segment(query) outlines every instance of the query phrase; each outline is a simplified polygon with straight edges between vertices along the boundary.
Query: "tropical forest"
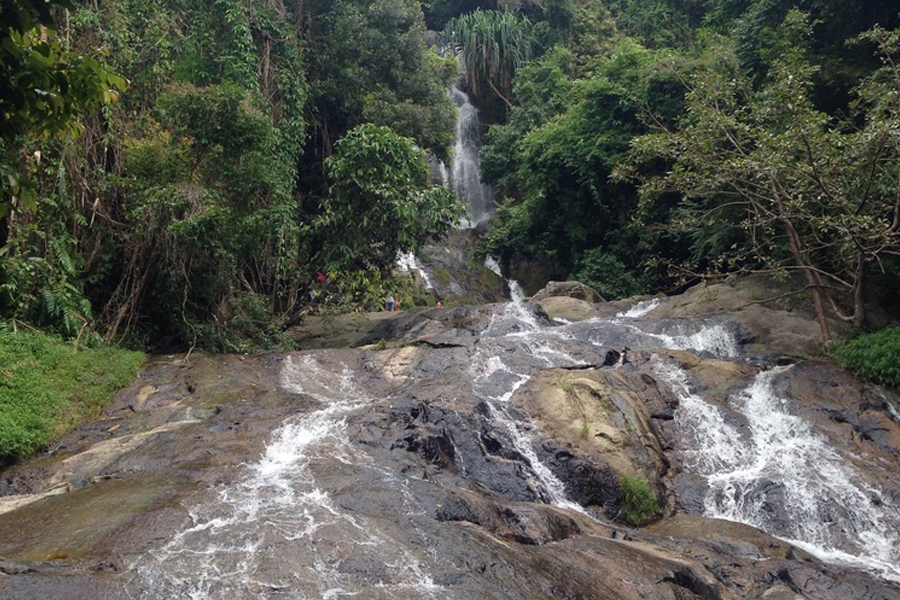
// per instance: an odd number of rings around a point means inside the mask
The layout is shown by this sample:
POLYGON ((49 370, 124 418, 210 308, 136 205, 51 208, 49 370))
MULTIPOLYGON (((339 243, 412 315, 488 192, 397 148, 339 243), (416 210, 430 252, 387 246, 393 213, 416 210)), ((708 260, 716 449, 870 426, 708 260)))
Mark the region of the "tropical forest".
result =
POLYGON ((884 0, 0 0, 0 600, 452 599, 900 600, 900 5, 884 0))

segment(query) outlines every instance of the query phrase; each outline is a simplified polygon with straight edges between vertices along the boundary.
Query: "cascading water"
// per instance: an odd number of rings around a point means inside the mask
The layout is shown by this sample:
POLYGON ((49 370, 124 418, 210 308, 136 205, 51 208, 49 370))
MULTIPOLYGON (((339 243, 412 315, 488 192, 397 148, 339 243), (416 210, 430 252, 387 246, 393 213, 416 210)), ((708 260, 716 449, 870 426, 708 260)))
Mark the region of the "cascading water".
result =
POLYGON ((662 304, 660 298, 652 298, 654 299, 639 302, 626 311, 619 312, 616 316, 620 318, 627 318, 636 319, 644 316, 662 304))
POLYGON ((693 445, 684 452, 687 467, 707 480, 704 515, 749 524, 793 543, 825 560, 865 568, 886 579, 900 582, 900 515, 884 492, 862 479, 851 460, 799 417, 790 413, 790 400, 776 391, 775 383, 785 367, 761 372, 750 386, 730 398, 728 408, 736 412, 748 426, 739 428, 727 419, 722 408, 708 403, 691 391, 685 372, 674 364, 661 362, 657 370, 681 399, 676 418, 693 445))
POLYGON ((490 187, 482 183, 480 177, 480 122, 477 109, 471 104, 467 95, 455 85, 451 90, 451 96, 457 106, 458 114, 456 123, 454 152, 450 175, 451 188, 470 210, 470 219, 461 224, 464 228, 472 228, 486 220, 494 211, 493 193, 490 187))
MULTIPOLYGON (((443 161, 435 160, 431 163, 433 176, 456 194, 468 209, 469 217, 462 220, 457 226, 461 229, 471 229, 484 222, 494 212, 493 191, 490 186, 484 185, 480 178, 480 122, 477 109, 471 104, 467 95, 454 85, 449 92, 457 107, 457 118, 455 128, 453 160, 449 172, 443 161)), ((429 272, 413 253, 402 253, 397 258, 397 265, 401 270, 419 274, 427 290, 433 290, 434 286, 429 272)))
MULTIPOLYGON (((285 357, 281 388, 319 403, 313 411, 290 416, 272 436, 262 458, 246 467, 240 483, 222 488, 215 497, 190 510, 190 522, 137 568, 141 600, 174 599, 211 600, 239 597, 272 598, 473 598, 444 584, 436 574, 441 558, 426 552, 430 542, 409 523, 427 519, 422 503, 409 490, 420 482, 413 473, 377 462, 366 446, 346 436, 348 424, 377 405, 390 406, 392 401, 356 385, 350 370, 312 354, 285 357), (370 512, 353 510, 347 495, 336 497, 334 489, 350 489, 350 497, 366 493, 359 483, 367 477, 388 483, 391 493, 403 498, 406 523, 385 524, 370 512), (334 477, 344 477, 336 487, 334 477)), ((773 392, 781 370, 766 371, 742 393, 732 398, 730 409, 742 415, 749 427, 739 429, 720 409, 691 391, 686 372, 664 359, 657 359, 660 378, 668 382, 681 400, 675 419, 693 445, 683 450, 685 465, 707 480, 706 514, 755 525, 830 560, 862 566, 887 579, 900 580, 896 507, 879 490, 857 483, 852 465, 789 411, 789 402, 773 392)), ((473 396, 479 401, 491 436, 510 450, 504 454, 536 499, 584 513, 567 495, 565 485, 543 461, 535 444, 536 427, 509 401, 540 370, 557 367, 579 368, 602 364, 607 349, 684 349, 735 360, 742 352, 726 320, 654 320, 641 317, 651 304, 642 304, 616 317, 553 326, 528 302, 514 281, 508 282, 514 300, 494 310, 460 368, 473 396)))
MULTIPOLYGON (((366 598, 437 598, 439 590, 415 555, 364 517, 342 508, 317 484, 317 468, 324 456, 357 469, 377 469, 376 478, 396 479, 393 473, 368 464, 366 454, 349 443, 344 432, 347 416, 365 407, 371 398, 353 384, 351 374, 321 367, 312 355, 287 359, 282 373, 282 387, 291 393, 308 395, 321 403, 321 409, 289 418, 272 436, 261 459, 247 468, 241 483, 223 488, 215 499, 190 510, 190 523, 137 568, 142 600, 230 600, 236 598, 284 598, 313 599, 354 597, 366 588, 366 598), (342 566, 342 560, 353 547, 366 547, 376 563, 366 568, 377 572, 380 583, 376 586, 361 582, 355 572, 342 566)), ((405 483, 397 478, 394 486, 398 494, 405 494, 405 483)), ((410 501, 409 513, 420 510, 410 501)))
POLYGON ((434 288, 431 278, 425 267, 412 251, 399 254, 397 261, 397 265, 400 270, 412 273, 417 273, 421 280, 426 290, 433 290, 434 288))

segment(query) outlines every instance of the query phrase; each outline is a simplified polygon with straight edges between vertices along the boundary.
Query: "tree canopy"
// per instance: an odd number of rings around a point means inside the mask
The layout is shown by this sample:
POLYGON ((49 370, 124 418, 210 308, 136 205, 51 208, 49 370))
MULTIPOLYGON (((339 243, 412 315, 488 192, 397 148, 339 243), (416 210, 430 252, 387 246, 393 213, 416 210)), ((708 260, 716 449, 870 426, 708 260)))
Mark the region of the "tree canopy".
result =
POLYGON ((495 186, 501 202, 480 247, 516 273, 537 270, 587 282, 610 298, 677 288, 700 278, 756 270, 799 271, 828 337, 827 316, 866 327, 875 289, 885 305, 900 300, 898 245, 898 12, 891 1, 783 0, 288 0, 8 0, 0 8, 0 323, 25 324, 84 342, 115 341, 157 349, 192 347, 238 350, 284 346, 283 323, 322 308, 314 279, 327 270, 331 292, 326 298, 349 310, 373 307, 391 280, 395 257, 445 233, 461 212, 451 195, 431 183, 425 157, 450 160, 455 113, 448 89, 464 69, 463 85, 486 121, 481 176, 495 186), (461 57, 443 51, 439 29, 461 57))
MULTIPOLYGON (((396 204, 399 216, 391 227, 356 229, 358 248, 406 247, 445 230, 456 217, 450 201, 429 188, 421 152, 447 158, 452 139, 454 107, 446 91, 457 72, 456 64, 427 45, 421 4, 411 0, 315 2, 255 0, 116 0, 98 3, 17 1, 3 4, 3 70, 15 76, 3 78, 3 209, 29 185, 32 211, 15 208, 0 224, 0 313, 3 317, 83 340, 104 339, 157 348, 200 346, 211 349, 237 350, 285 345, 280 324, 310 308, 310 288, 323 261, 334 262, 334 285, 353 289, 360 279, 349 265, 337 265, 341 236, 323 225, 330 217, 352 222, 360 205, 344 202, 350 193, 327 177, 347 157, 328 160, 347 133, 365 123, 392 128, 379 139, 403 139, 408 180, 400 194, 424 222, 413 222, 405 204, 396 204)), ((386 250, 363 262, 381 277, 387 277, 395 258, 386 250)), ((364 308, 382 282, 369 276, 372 293, 349 294, 348 307, 364 308)))

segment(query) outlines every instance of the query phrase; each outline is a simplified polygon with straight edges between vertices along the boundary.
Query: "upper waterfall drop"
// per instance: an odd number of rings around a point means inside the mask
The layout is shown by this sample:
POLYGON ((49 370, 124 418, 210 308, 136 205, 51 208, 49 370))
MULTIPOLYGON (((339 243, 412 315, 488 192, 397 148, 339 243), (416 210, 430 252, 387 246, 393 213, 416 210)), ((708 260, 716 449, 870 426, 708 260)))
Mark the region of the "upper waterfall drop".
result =
POLYGON ((480 122, 477 109, 471 104, 468 96, 455 84, 449 93, 459 109, 456 123, 454 153, 450 173, 450 187, 470 210, 470 217, 461 223, 461 228, 473 228, 484 221, 494 212, 493 191, 491 187, 482 183, 480 177, 480 122))

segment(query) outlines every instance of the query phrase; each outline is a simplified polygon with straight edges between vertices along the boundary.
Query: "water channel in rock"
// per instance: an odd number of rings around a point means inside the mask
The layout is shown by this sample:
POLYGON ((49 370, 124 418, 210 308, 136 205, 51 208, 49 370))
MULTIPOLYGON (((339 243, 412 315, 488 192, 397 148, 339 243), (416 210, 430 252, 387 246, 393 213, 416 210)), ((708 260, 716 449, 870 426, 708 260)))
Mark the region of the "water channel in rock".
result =
MULTIPOLYGON (((435 575, 442 561, 416 527, 425 516, 420 502, 409 490, 419 483, 416 475, 375 459, 364 444, 355 443, 346 435, 349 421, 392 401, 358 385, 346 366, 314 354, 288 355, 282 366, 281 387, 317 401, 319 409, 288 417, 267 443, 265 454, 246 466, 238 484, 219 489, 216 497, 190 509, 186 526, 137 568, 139 597, 147 600, 164 598, 221 599, 252 596, 260 598, 474 598, 442 586, 435 575), (354 482, 374 479, 386 483, 407 507, 402 522, 387 522, 353 510, 343 498, 353 495, 354 482)), ((739 426, 693 391, 685 372, 668 359, 658 357, 657 372, 681 400, 675 419, 691 445, 681 448, 687 466, 708 481, 705 514, 753 525, 798 545, 824 559, 862 567, 886 579, 900 581, 898 507, 874 485, 862 480, 850 462, 791 411, 791 400, 772 387, 785 368, 764 369, 750 386, 729 398, 729 409, 743 416, 745 426, 739 426)), ((611 348, 623 355, 640 349, 671 348, 729 360, 744 360, 734 325, 725 318, 686 321, 649 319, 640 315, 646 305, 616 317, 561 325, 548 322, 518 295, 514 301, 495 307, 471 354, 451 368, 463 375, 470 393, 483 403, 485 425, 515 463, 533 500, 584 513, 584 509, 565 495, 565 486, 539 458, 532 437, 536 426, 508 401, 533 375, 547 368, 596 365, 611 348)))

